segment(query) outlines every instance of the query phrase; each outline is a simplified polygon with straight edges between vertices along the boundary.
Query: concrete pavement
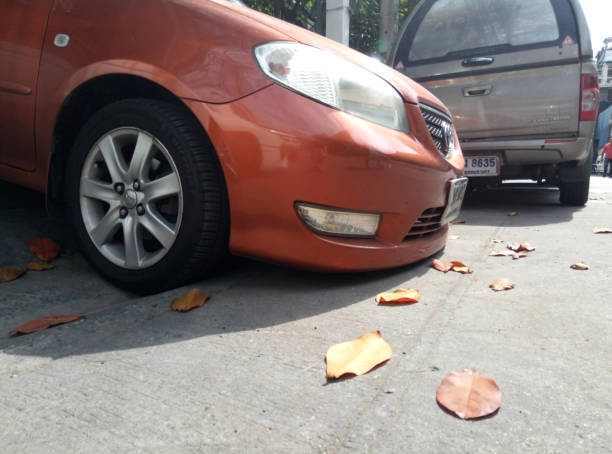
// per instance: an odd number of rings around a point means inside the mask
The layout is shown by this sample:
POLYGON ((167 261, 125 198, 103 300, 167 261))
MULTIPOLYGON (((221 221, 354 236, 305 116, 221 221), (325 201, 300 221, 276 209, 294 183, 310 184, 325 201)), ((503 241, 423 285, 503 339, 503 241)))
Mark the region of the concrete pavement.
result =
POLYGON ((612 452, 612 359, 612 288, 610 284, 612 235, 593 235, 593 226, 612 226, 612 179, 592 178, 591 200, 585 208, 560 207, 556 190, 510 186, 471 194, 460 216, 467 222, 450 228, 460 238, 450 241, 438 258, 464 261, 475 273, 468 275, 433 271, 429 260, 400 269, 372 273, 339 275, 318 274, 239 259, 225 275, 193 284, 213 296, 206 306, 184 314, 169 311, 170 300, 192 286, 142 298, 122 291, 101 279, 74 249, 61 218, 47 219, 41 197, 10 185, 0 188, 15 195, 0 202, 0 250, 0 266, 26 264, 31 255, 24 243, 32 234, 51 234, 62 240, 65 249, 54 270, 26 275, 0 287, 0 453, 132 452, 279 452, 394 452, 401 453, 612 452), (435 390, 448 371, 470 367, 497 380, 505 399, 498 415, 469 423, 443 412, 435 402, 435 390), (329 347, 378 328, 392 346, 394 355, 388 363, 363 376, 334 382, 326 382, 324 356, 329 347), (32 335, 8 338, 10 329, 39 316, 76 312, 88 314, 86 319, 32 335), (377 293, 403 286, 420 289, 422 302, 411 306, 379 308, 373 299, 377 293), (487 253, 504 245, 491 244, 491 238, 529 242, 537 248, 528 258, 489 257, 487 253), (517 284, 512 291, 493 293, 487 286, 499 277, 508 277, 517 284), (575 271, 568 267, 579 260, 588 263, 590 271, 575 271))

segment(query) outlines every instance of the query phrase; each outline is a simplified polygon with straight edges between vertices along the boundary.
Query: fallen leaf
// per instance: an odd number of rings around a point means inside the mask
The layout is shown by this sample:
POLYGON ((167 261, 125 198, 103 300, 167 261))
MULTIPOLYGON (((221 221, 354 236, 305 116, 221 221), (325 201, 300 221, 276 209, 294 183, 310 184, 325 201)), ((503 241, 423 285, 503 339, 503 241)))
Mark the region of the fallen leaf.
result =
POLYGON ((590 267, 586 264, 582 262, 578 262, 571 265, 570 268, 577 270, 588 270, 589 268, 590 267))
POLYGON ((515 284, 508 279, 506 278, 500 278, 496 280, 489 286, 492 290, 497 291, 507 290, 511 289, 515 287, 515 284))
POLYGON ((471 419, 483 417, 491 414, 495 412, 501 407, 502 401, 502 395, 498 386, 494 380, 488 377, 482 375, 470 369, 466 369, 461 372, 452 371, 443 380, 437 390, 436 395, 436 399, 439 404, 462 419, 471 419))
POLYGON ((493 251, 488 255, 491 256, 510 256, 515 254, 515 252, 511 250, 504 250, 500 251, 493 251))
POLYGON ((450 271, 453 265, 452 262, 444 261, 436 259, 432 259, 432 267, 439 271, 446 272, 450 271))
POLYGON ((55 266, 49 263, 40 262, 36 262, 34 261, 27 264, 27 270, 34 271, 42 271, 49 270, 55 268, 55 266))
POLYGON ((461 262, 457 261, 444 261, 436 259, 432 259, 432 265, 436 270, 444 272, 453 271, 458 272, 462 274, 470 274, 472 271, 465 265, 461 262))
POLYGON ((460 236, 458 235, 448 235, 447 238, 449 240, 456 240, 460 238, 460 236))
POLYGON ((518 212, 514 211, 510 212, 506 215, 509 216, 514 216, 518 215, 518 212))
POLYGON ((504 241, 503 239, 499 239, 495 238, 491 240, 491 243, 503 243, 504 241))
POLYGON ((520 251, 513 254, 512 255, 513 260, 526 257, 529 255, 528 253, 524 251, 520 251))
POLYGON ((390 345, 382 339, 380 331, 375 331, 367 333, 352 341, 337 344, 329 348, 326 355, 326 363, 327 367, 326 374, 326 378, 338 378, 346 374, 363 375, 378 365, 390 359, 392 352, 390 345))
POLYGON ((612 233, 612 229, 610 228, 603 228, 597 227, 593 229, 593 233, 599 234, 604 233, 612 233))
POLYGON ((72 314, 70 315, 61 315, 49 316, 37 319, 24 324, 16 328, 10 333, 11 335, 20 334, 27 334, 37 332, 49 328, 49 327, 74 321, 86 317, 81 314, 72 314))
POLYGON ((381 293, 376 296, 375 301, 382 305, 391 305, 409 303, 415 303, 419 302, 420 297, 420 293, 415 289, 408 289, 400 288, 390 292, 385 292, 381 293))
POLYGON ((181 295, 173 300, 171 306, 171 310, 185 312, 204 305, 207 300, 209 299, 209 295, 202 293, 199 289, 194 288, 186 294, 181 295))
POLYGON ((472 272, 466 265, 461 262, 455 261, 450 262, 452 263, 451 271, 454 271, 463 274, 471 274, 472 272))
POLYGON ((507 248, 516 252, 526 251, 530 252, 535 250, 535 247, 531 245, 528 243, 507 243, 507 248))
POLYGON ((456 219, 452 221, 450 221, 450 224, 465 224, 466 222, 465 220, 457 218, 458 219, 456 219))
POLYGON ((0 268, 0 283, 12 281, 24 274, 26 270, 23 268, 0 268))
POLYGON ((28 239, 28 246, 31 251, 36 254, 39 259, 48 262, 56 258, 60 251, 60 246, 57 242, 50 238, 46 237, 41 237, 35 236, 28 239))

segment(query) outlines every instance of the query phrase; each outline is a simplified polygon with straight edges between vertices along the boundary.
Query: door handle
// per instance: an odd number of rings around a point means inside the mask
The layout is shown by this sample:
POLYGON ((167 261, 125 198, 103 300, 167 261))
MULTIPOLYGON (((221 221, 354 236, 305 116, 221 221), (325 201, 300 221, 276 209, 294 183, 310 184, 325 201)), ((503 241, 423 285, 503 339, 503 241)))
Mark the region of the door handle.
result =
POLYGON ((490 94, 492 90, 492 86, 491 85, 487 85, 485 86, 471 87, 467 88, 463 88, 463 94, 465 97, 484 96, 488 95, 490 94))
POLYGON ((492 64, 494 62, 494 58, 492 57, 471 57, 473 58, 468 58, 463 60, 462 62, 462 66, 467 67, 481 66, 488 65, 492 64))

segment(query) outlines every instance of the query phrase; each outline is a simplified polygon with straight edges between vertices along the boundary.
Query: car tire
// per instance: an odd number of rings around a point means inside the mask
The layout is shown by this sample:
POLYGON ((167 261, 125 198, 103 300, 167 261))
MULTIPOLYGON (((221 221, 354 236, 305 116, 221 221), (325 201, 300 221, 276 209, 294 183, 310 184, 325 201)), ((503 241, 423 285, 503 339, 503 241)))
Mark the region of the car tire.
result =
POLYGON ((587 160, 581 165, 571 169, 561 169, 560 174, 560 181, 559 185, 560 193, 560 202, 565 205, 574 206, 582 206, 586 204, 588 200, 590 181, 591 157, 590 152, 587 160))
POLYGON ((142 99, 127 99, 108 105, 93 115, 79 132, 69 157, 66 173, 65 194, 68 215, 75 232, 76 240, 89 263, 105 277, 119 286, 144 294, 153 293, 177 286, 214 272, 226 257, 229 232, 229 211, 225 183, 220 165, 213 147, 199 123, 184 107, 154 100, 142 99))

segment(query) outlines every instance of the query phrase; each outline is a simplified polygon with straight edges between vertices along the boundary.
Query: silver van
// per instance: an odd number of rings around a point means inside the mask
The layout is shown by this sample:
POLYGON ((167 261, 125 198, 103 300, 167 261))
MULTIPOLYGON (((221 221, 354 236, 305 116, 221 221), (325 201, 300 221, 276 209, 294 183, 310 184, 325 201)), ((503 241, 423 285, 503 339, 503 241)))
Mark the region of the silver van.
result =
POLYGON ((561 203, 582 206, 588 199, 592 141, 599 100, 596 65, 593 59, 589 29, 578 0, 422 0, 405 22, 388 61, 390 65, 419 82, 439 97, 451 110, 466 160, 465 174, 473 185, 527 178, 559 187, 561 203))

